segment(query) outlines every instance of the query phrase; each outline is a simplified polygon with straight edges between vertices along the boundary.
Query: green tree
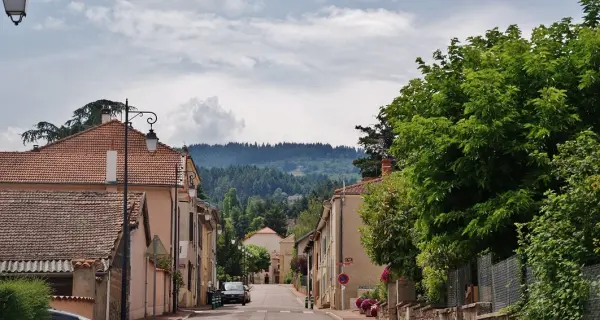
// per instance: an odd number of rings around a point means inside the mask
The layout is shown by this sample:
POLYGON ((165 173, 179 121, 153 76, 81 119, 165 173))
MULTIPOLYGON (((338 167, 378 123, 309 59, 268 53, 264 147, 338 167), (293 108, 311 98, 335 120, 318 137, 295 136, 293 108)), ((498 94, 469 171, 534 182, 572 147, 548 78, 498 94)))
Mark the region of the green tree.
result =
POLYGON ((371 260, 378 265, 389 265, 396 274, 417 281, 421 279, 421 273, 416 261, 416 257, 419 252, 415 244, 414 226, 416 219, 415 213, 408 197, 406 183, 402 172, 395 172, 390 175, 386 176, 381 183, 369 185, 359 212, 364 225, 359 228, 361 236, 361 242, 371 260))
POLYGON ((359 168, 362 177, 377 177, 381 175, 381 161, 383 157, 389 155, 389 150, 393 143, 395 137, 388 113, 387 107, 381 107, 377 116, 377 123, 370 126, 357 125, 355 129, 360 131, 363 136, 359 138, 358 144, 365 150, 365 156, 358 158, 353 161, 353 165, 359 168))
POLYGON ((314 229, 323 211, 323 206, 322 202, 319 198, 315 197, 311 197, 308 201, 308 206, 306 210, 302 211, 298 217, 295 225, 291 228, 290 233, 293 233, 297 239, 305 235, 314 229))
MULTIPOLYGON (((222 234, 219 237, 217 241, 217 262, 221 269, 220 275, 226 277, 241 276, 242 274, 242 266, 240 262, 242 257, 240 251, 237 247, 238 245, 234 226, 231 218, 225 218, 225 221, 222 234), (234 240, 234 245, 230 242, 234 240)), ((219 280, 223 280, 227 278, 222 278, 219 280)))
POLYGON ((271 262, 271 258, 269 253, 267 249, 263 247, 251 244, 246 246, 247 250, 250 254, 250 256, 248 259, 248 268, 249 272, 253 273, 257 273, 263 270, 268 270, 270 266, 271 262))
MULTIPOLYGON (((82 131, 88 128, 101 123, 101 110, 106 107, 111 110, 111 116, 118 116, 125 112, 125 103, 101 99, 87 104, 82 107, 75 110, 70 120, 66 121, 63 125, 58 126, 48 122, 42 121, 34 125, 34 129, 29 130, 21 134, 23 144, 36 142, 40 140, 44 140, 49 143, 59 140, 82 131)), ((131 105, 129 110, 136 110, 131 105)))
POLYGON ((250 224, 249 231, 252 232, 257 231, 265 227, 265 221, 264 217, 259 216, 255 216, 257 217, 254 217, 250 224))
POLYGON ((533 30, 529 39, 523 38, 518 27, 513 25, 503 32, 497 29, 488 30, 483 36, 470 37, 464 44, 453 38, 446 52, 435 51, 431 65, 417 58, 422 77, 411 81, 400 90, 400 95, 384 110, 396 136, 391 152, 406 175, 408 192, 417 220, 415 224, 419 254, 416 261, 423 269, 424 284, 431 299, 435 299, 435 292, 445 280, 445 270, 460 265, 480 252, 488 250, 500 258, 510 256, 517 247, 517 230, 514 224, 528 222, 538 213, 546 190, 557 190, 562 182, 551 178, 550 161, 557 152, 557 145, 573 138, 581 131, 588 128, 597 133, 600 128, 600 110, 597 106, 600 96, 600 36, 596 21, 598 1, 584 1, 585 22, 577 25, 567 18, 548 26, 539 26, 533 30))
POLYGON ((521 314, 523 319, 584 319, 584 306, 589 294, 589 284, 583 276, 581 265, 590 265, 600 262, 599 252, 600 246, 600 209, 597 204, 600 203, 600 145, 597 134, 585 130, 577 139, 565 143, 559 147, 559 153, 552 161, 553 174, 556 178, 566 182, 565 186, 558 191, 549 191, 543 203, 541 214, 523 226, 531 232, 522 234, 522 252, 526 258, 536 280, 528 288, 528 297, 521 314))

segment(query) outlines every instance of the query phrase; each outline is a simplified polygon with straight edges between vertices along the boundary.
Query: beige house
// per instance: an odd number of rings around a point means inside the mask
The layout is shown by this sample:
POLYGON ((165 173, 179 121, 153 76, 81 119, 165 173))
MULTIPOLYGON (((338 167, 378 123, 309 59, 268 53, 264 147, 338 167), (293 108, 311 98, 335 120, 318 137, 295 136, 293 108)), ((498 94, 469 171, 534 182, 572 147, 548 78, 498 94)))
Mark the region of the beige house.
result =
POLYGON ((199 220, 198 230, 200 242, 201 253, 199 266, 199 291, 197 294, 199 300, 198 303, 202 305, 207 304, 207 293, 208 289, 214 288, 218 287, 216 270, 217 262, 216 252, 217 246, 217 237, 220 230, 219 222, 220 220, 217 209, 213 207, 208 203, 198 199, 197 208, 197 213, 199 220))
MULTIPOLYGON (((94 191, 122 192, 124 148, 123 138, 125 126, 121 121, 104 118, 102 124, 53 143, 25 152, 0 152, 0 190, 94 191)), ((172 257, 178 258, 179 240, 187 241, 186 234, 174 240, 176 216, 182 221, 194 200, 188 194, 189 174, 196 169, 186 155, 166 145, 159 143, 155 152, 150 152, 146 149, 145 134, 132 128, 129 132, 129 173, 129 192, 145 192, 149 218, 151 224, 152 236, 157 235, 172 257)), ((130 293, 130 318, 135 319, 141 318, 151 310, 144 302, 144 294, 130 293)), ((167 306, 167 310, 172 309, 172 278, 167 274, 160 300, 167 306)), ((133 269, 132 264, 131 281, 131 288, 138 287, 138 283, 145 283, 145 271, 133 269)), ((184 275, 186 269, 178 268, 184 275)), ((179 225, 178 231, 186 230, 179 225)), ((200 182, 196 178, 195 185, 200 182)), ((196 212, 195 206, 191 212, 196 212)))
MULTIPOLYGON (((120 318, 120 296, 123 244, 121 240, 123 217, 123 193, 103 191, 42 191, 0 190, 0 277, 23 276, 40 277, 46 279, 51 286, 54 296, 50 306, 56 309, 75 313, 96 320, 107 320, 120 318)), ((129 195, 129 219, 131 234, 131 269, 145 276, 152 289, 154 284, 153 277, 148 277, 149 273, 154 271, 154 266, 147 264, 145 252, 151 240, 146 194, 132 191, 129 195)), ((131 296, 140 296, 141 302, 152 308, 152 291, 147 288, 144 282, 131 281, 131 296)), ((165 272, 159 271, 157 275, 157 292, 163 292, 165 272)), ((163 299, 157 299, 157 312, 162 313, 165 306, 163 299)), ((140 307, 132 300, 130 308, 134 310, 140 307)))
POLYGON ((265 227, 246 238, 243 242, 245 246, 251 244, 266 248, 269 252, 271 256, 271 265, 269 268, 268 272, 256 274, 254 276, 254 283, 258 284, 269 283, 279 283, 280 274, 279 269, 279 258, 280 242, 283 238, 273 230, 267 227, 265 227))
POLYGON ((285 238, 280 241, 279 258, 279 263, 280 275, 278 283, 282 284, 284 283, 284 279, 290 272, 291 268, 290 264, 293 257, 293 253, 295 242, 295 238, 294 233, 285 238))
MULTIPOLYGON (((304 251, 311 254, 311 280, 316 305, 321 308, 346 309, 352 309, 350 301, 358 298, 360 289, 369 289, 378 284, 383 268, 372 263, 361 244, 360 239, 359 227, 363 225, 358 210, 363 201, 362 196, 367 185, 371 183, 377 183, 382 180, 378 178, 360 182, 335 191, 331 199, 324 202, 324 210, 315 230, 315 234, 304 251), (342 295, 342 289, 336 278, 343 272, 350 277, 342 295), (352 261, 347 265, 341 265, 346 261, 352 261)), ((385 159, 382 163, 382 169, 383 175, 391 172, 391 159, 385 159)))

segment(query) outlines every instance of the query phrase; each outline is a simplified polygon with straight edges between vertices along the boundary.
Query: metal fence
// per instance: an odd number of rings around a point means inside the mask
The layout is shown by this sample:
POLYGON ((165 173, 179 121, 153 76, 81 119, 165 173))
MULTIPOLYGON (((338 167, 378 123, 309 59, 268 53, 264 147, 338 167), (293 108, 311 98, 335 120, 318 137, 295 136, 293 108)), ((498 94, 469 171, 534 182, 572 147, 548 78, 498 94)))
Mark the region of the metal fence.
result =
POLYGON ((583 270, 584 277, 590 282, 590 293, 589 298, 585 306, 585 312, 584 319, 591 320, 600 319, 600 264, 586 267, 583 270))
POLYGON ((463 305, 465 304, 465 290, 468 285, 473 283, 471 273, 471 264, 467 264, 458 269, 454 270, 448 272, 447 293, 447 303, 448 307, 453 307, 463 305))
MULTIPOLYGON (((522 298, 523 283, 532 284, 535 280, 531 267, 527 267, 523 276, 518 256, 514 256, 494 264, 491 253, 477 258, 476 269, 476 279, 472 279, 470 264, 448 272, 447 293, 447 304, 449 308, 465 304, 465 289, 470 284, 476 284, 478 288, 478 302, 492 302, 492 311, 496 312, 518 302, 522 298)), ((586 267, 583 270, 584 277, 590 282, 590 296, 585 306, 585 320, 595 320, 600 319, 600 264, 586 267)))

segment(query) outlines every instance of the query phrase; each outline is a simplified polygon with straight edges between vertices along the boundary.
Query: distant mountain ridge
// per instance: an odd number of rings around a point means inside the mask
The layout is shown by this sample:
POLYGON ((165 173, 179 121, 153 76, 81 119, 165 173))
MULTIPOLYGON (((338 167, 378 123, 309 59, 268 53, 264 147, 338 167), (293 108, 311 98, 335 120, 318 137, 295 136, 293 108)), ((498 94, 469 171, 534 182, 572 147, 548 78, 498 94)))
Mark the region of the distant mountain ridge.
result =
POLYGON ((344 178, 349 181, 356 180, 359 176, 359 170, 351 163, 355 159, 364 156, 364 150, 346 146, 333 147, 329 144, 319 143, 284 143, 273 144, 231 143, 223 145, 195 144, 187 147, 197 166, 208 168, 225 168, 231 166, 253 165, 259 167, 275 168, 288 173, 298 176, 317 174, 322 174, 334 179, 344 178))

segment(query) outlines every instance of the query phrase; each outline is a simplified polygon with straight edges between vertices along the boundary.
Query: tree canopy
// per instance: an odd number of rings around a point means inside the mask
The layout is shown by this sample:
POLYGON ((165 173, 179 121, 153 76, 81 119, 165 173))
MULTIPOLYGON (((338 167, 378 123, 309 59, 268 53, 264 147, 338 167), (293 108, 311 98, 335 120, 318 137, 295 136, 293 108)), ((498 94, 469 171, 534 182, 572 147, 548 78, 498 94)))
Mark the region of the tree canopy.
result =
MULTIPOLYGON (((388 210, 396 210, 397 215, 414 214, 414 243, 418 251, 414 262, 421 268, 426 295, 431 300, 436 300, 449 268, 457 267, 483 252, 490 252, 500 259, 513 255, 518 246, 518 224, 524 223, 534 230, 535 216, 544 213, 552 196, 546 192, 564 193, 565 178, 553 175, 553 162, 559 151, 559 145, 577 138, 584 129, 598 134, 600 127, 600 31, 598 27, 599 0, 580 1, 584 6, 584 23, 577 24, 568 17, 548 26, 542 25, 534 28, 529 38, 524 38, 520 29, 514 24, 503 31, 496 28, 462 42, 453 38, 446 50, 436 50, 430 63, 418 57, 417 62, 422 77, 410 80, 400 91, 399 96, 382 109, 395 135, 390 152, 402 172, 404 193, 411 208, 391 209, 399 203, 391 202, 392 208, 377 207, 369 198, 387 200, 385 187, 373 190, 364 207, 366 246, 375 262, 394 263, 387 258, 393 254, 412 254, 411 247, 387 246, 376 243, 371 239, 385 239, 386 233, 401 227, 369 228, 385 216, 395 216, 388 210)), ((589 252, 589 244, 584 251, 589 252)))
MULTIPOLYGON (((36 142, 40 140, 44 140, 49 143, 59 140, 82 131, 90 127, 101 123, 101 113, 102 109, 107 108, 111 111, 111 116, 117 116, 125 112, 125 104, 121 102, 117 102, 105 99, 101 99, 87 104, 75 110, 70 120, 66 121, 63 125, 58 126, 46 121, 42 121, 35 124, 33 129, 27 131, 22 133, 21 137, 24 144, 36 142)), ((135 107, 129 106, 130 110, 135 110, 135 107)))

